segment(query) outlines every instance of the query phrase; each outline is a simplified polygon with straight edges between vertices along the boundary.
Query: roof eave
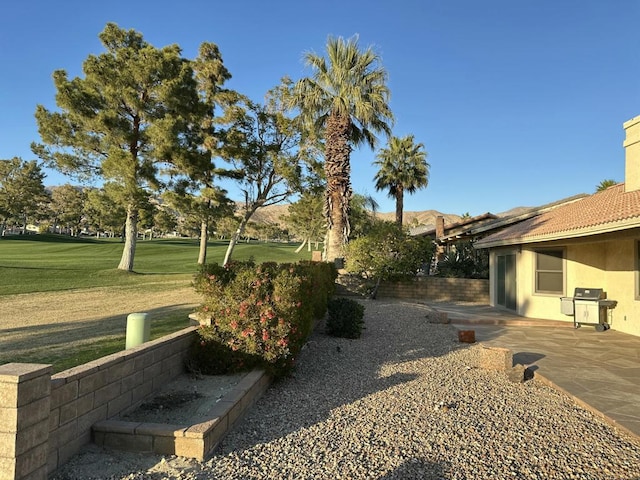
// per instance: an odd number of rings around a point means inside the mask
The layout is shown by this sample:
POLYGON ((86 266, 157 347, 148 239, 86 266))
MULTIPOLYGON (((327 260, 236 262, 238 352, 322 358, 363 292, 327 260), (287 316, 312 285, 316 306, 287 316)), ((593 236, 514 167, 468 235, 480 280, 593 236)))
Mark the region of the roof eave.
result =
POLYGON ((479 241, 474 244, 474 248, 482 249, 518 245, 553 241, 578 238, 609 233, 636 228, 640 228, 640 218, 635 218, 625 221, 605 224, 585 229, 581 229, 568 232, 559 232, 551 234, 527 237, 518 237, 510 239, 501 239, 487 242, 479 241))

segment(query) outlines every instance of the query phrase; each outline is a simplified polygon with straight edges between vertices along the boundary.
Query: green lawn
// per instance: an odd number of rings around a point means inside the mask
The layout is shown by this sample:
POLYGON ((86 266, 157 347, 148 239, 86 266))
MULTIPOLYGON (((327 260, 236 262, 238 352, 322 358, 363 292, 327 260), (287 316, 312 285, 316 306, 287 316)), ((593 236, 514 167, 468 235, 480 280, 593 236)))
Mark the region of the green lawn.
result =
MULTIPOLYGON (((165 282, 180 281, 189 282, 198 269, 197 261, 199 244, 198 239, 163 239, 138 241, 133 274, 117 270, 123 247, 119 239, 74 238, 56 235, 0 236, 0 295, 4 295, 120 285, 132 285, 141 286, 165 282)), ((280 262, 293 262, 311 257, 307 251, 295 254, 296 244, 254 242, 237 244, 232 259, 241 260, 252 258, 257 262, 271 261, 280 262)), ((208 263, 221 263, 227 248, 228 241, 213 241, 208 244, 208 263)))
MULTIPOLYGON (((189 286, 198 268, 197 261, 200 242, 196 239, 164 239, 141 241, 137 243, 134 274, 116 269, 122 253, 123 245, 118 239, 73 238, 55 235, 0 236, 0 299, 5 295, 123 286, 156 295, 176 288, 189 286)), ((0 364, 11 361, 19 362, 52 364, 56 372, 123 350, 125 343, 125 319, 110 320, 114 325, 107 334, 103 330, 69 325, 62 323, 53 326, 45 324, 41 333, 34 332, 33 343, 23 350, 13 350, 6 357, 0 347, 0 364), (48 328, 57 335, 42 334, 48 328)), ((291 262, 311 258, 307 251, 295 254, 296 244, 251 242, 238 244, 232 259, 241 260, 252 258, 258 263, 266 261, 291 262)), ((158 338, 186 327, 191 307, 168 308, 162 315, 154 316, 151 326, 151 339, 158 338)), ((212 241, 208 248, 208 262, 222 263, 228 242, 212 241)), ((0 323, 0 336, 9 346, 12 340, 11 329, 3 331, 0 323)))

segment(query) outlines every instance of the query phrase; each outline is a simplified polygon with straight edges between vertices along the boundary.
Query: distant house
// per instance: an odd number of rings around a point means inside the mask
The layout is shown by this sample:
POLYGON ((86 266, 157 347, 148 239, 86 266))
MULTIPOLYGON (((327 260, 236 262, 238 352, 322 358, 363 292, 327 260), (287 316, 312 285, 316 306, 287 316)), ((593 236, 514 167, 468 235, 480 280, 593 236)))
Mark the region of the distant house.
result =
POLYGON ((436 217, 436 225, 421 225, 410 229, 410 235, 431 237, 436 247, 436 254, 433 259, 432 270, 443 256, 452 252, 458 242, 468 241, 475 245, 480 240, 513 225, 543 213, 560 205, 574 201, 586 195, 579 195, 539 207, 522 207, 509 214, 499 216, 488 212, 477 216, 461 219, 455 222, 446 224, 443 216, 436 217))
POLYGON ((574 322, 574 317, 561 312, 562 297, 573 297, 577 288, 602 289, 605 297, 618 302, 615 308, 599 309, 598 319, 592 318, 589 323, 601 323, 603 314, 611 328, 640 337, 640 115, 624 123, 625 138, 625 182, 596 193, 556 207, 484 237, 475 243, 474 247, 490 249, 490 299, 492 305, 506 308, 526 317, 574 322))

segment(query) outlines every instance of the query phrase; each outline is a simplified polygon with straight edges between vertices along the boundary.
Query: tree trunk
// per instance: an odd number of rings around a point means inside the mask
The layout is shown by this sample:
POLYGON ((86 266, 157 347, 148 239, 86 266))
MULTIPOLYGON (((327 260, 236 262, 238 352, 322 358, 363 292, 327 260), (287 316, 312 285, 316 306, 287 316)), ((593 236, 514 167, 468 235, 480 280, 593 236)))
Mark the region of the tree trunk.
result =
MULTIPOLYGON (((223 262, 223 266, 227 264, 230 260, 234 249, 239 240, 243 234, 246 227, 251 217, 256 210, 260 206, 253 205, 252 207, 247 209, 242 219, 238 228, 232 237, 228 246, 223 262)), ((249 238, 247 236, 247 243, 249 242, 249 238)))
POLYGON ((200 242, 199 249, 198 264, 203 266, 206 262, 207 253, 208 231, 208 223, 205 219, 201 223, 200 242))
POLYGON ((396 188, 396 224, 401 228, 403 224, 403 187, 399 185, 396 188))
POLYGON ((301 244, 295 251, 295 253, 299 253, 303 248, 306 243, 309 243, 310 246, 310 242, 309 240, 305 238, 301 244))
POLYGON ((137 228, 138 212, 134 205, 130 204, 127 210, 127 217, 125 225, 125 242, 120 264, 118 265, 118 269, 125 270, 130 272, 133 271, 134 260, 137 238, 137 228))
POLYGON ((327 181, 324 210, 328 225, 327 240, 325 244, 325 259, 330 262, 343 257, 344 249, 350 233, 349 214, 352 192, 350 178, 350 155, 349 134, 351 126, 350 118, 346 116, 339 116, 332 113, 327 122, 325 133, 325 170, 327 181))

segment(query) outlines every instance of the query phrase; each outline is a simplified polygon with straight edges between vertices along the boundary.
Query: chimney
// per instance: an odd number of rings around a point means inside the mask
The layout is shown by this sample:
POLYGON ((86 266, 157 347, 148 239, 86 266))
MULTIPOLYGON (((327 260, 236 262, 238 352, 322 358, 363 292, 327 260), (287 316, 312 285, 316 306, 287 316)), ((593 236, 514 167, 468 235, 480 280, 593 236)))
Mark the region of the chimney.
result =
POLYGON ((640 116, 636 116, 623 124, 626 135, 623 145, 625 149, 625 192, 640 190, 640 116))
MULTIPOLYGON (((444 237, 444 217, 442 216, 437 216, 436 219, 436 240, 438 240, 444 237)), ((638 116, 639 120, 640 122, 640 116, 639 118, 638 116)))

